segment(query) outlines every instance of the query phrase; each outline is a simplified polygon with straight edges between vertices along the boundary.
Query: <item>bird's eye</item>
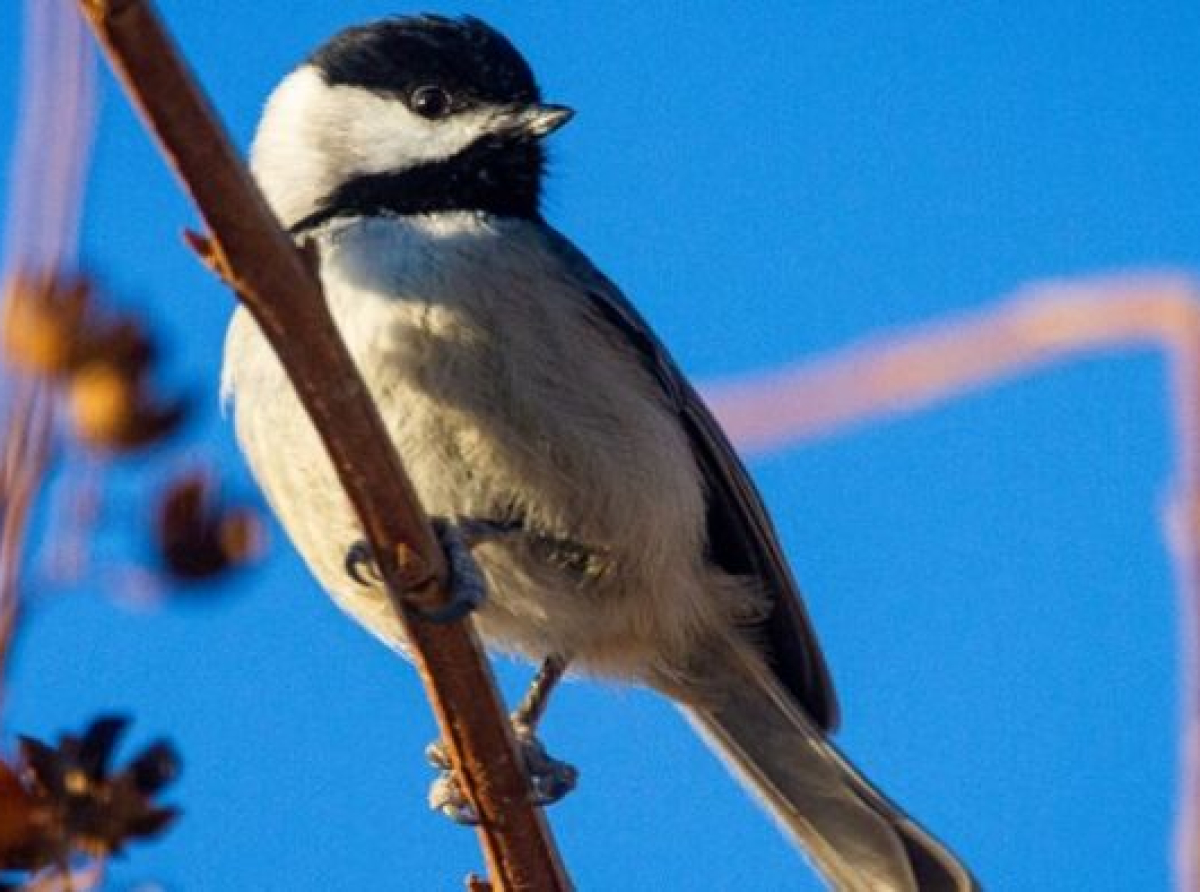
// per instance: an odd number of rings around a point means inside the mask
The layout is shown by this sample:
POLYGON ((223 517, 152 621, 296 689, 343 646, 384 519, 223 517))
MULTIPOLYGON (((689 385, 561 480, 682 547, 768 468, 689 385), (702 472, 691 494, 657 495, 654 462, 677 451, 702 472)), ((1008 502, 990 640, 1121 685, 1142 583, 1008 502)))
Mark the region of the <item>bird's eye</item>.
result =
POLYGON ((414 112, 428 119, 434 119, 444 116, 451 108, 451 99, 448 93, 440 87, 431 85, 417 88, 410 96, 410 106, 414 112))

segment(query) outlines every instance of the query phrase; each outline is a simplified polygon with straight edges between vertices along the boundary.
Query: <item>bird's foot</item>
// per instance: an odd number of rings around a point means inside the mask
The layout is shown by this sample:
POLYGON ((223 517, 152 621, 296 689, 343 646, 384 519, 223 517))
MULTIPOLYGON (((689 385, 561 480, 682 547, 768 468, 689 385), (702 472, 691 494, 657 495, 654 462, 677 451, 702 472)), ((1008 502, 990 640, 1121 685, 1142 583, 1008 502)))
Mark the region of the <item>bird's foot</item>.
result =
POLYGON ((426 748, 426 756, 431 765, 438 771, 438 775, 431 784, 428 795, 428 806, 459 825, 472 826, 479 824, 478 811, 465 794, 449 761, 448 755, 441 741, 435 741, 426 748))
POLYGON ((545 806, 556 803, 574 790, 578 783, 579 771, 575 766, 551 756, 532 728, 514 725, 514 733, 525 764, 536 805, 545 806))
MULTIPOLYGON (((542 807, 557 803, 577 786, 579 772, 575 767, 551 756, 531 728, 514 725, 514 733, 530 784, 534 804, 542 807)), ((429 795, 430 807, 459 824, 472 825, 479 823, 478 813, 464 793, 451 765, 445 746, 440 740, 427 747, 426 756, 430 763, 439 771, 439 775, 431 785, 429 795)))
MULTIPOLYGON (((458 526, 441 518, 433 518, 432 525, 446 558, 449 574, 447 586, 452 599, 438 609, 410 608, 422 619, 428 622, 443 624, 461 619, 477 609, 486 599, 486 583, 482 572, 470 551, 470 545, 458 526)), ((344 568, 349 577, 363 587, 380 588, 387 585, 367 542, 360 540, 349 546, 344 561, 344 568)))

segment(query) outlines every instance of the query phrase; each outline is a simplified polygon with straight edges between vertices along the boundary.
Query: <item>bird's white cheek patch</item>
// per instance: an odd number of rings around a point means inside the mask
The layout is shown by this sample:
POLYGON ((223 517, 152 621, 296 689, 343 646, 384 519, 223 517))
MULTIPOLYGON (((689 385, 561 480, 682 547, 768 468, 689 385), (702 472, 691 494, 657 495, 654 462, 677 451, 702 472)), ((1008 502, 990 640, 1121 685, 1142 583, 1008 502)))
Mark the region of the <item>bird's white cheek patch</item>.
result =
POLYGON ((357 173, 378 173, 401 170, 449 158, 466 148, 486 131, 489 115, 479 112, 460 113, 444 119, 431 121, 411 112, 400 98, 386 97, 353 87, 336 87, 334 91, 341 109, 342 136, 347 157, 357 161, 357 173))
POLYGON ((452 157, 478 139, 494 123, 493 114, 485 111, 459 113, 433 122, 411 112, 400 97, 384 95, 354 86, 329 86, 315 69, 307 66, 292 73, 278 87, 268 102, 252 150, 252 164, 256 177, 277 214, 286 222, 295 222, 313 211, 321 199, 355 176, 401 171, 452 157))

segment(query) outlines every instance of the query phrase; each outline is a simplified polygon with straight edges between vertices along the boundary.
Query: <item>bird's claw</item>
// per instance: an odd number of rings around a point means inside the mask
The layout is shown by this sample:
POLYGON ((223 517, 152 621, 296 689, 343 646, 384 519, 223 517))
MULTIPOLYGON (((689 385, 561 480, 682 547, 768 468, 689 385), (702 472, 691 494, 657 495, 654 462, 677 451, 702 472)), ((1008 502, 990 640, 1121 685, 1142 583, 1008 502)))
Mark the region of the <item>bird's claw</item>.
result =
MULTIPOLYGON (((468 542, 456 524, 441 518, 433 518, 432 526, 445 555, 449 572, 447 586, 451 599, 444 605, 434 609, 410 606, 411 610, 424 621, 439 624, 454 622, 470 614, 486 600, 486 582, 479 566, 472 556, 468 542)), ((384 587, 386 582, 367 542, 360 540, 349 546, 344 561, 345 571, 355 582, 364 587, 377 588, 384 587)))
POLYGON ((460 785, 452 772, 444 772, 437 777, 430 786, 428 801, 431 809, 438 812, 455 823, 465 826, 476 826, 479 822, 478 812, 463 792, 460 785))
MULTIPOLYGON (((513 728, 530 785, 533 804, 542 807, 557 803, 577 786, 579 772, 575 767, 552 757, 532 730, 518 725, 513 728)), ((478 825, 479 817, 474 806, 465 795, 450 762, 445 746, 440 741, 430 744, 426 751, 427 760, 439 771, 439 775, 430 786, 429 806, 460 825, 478 825)))
POLYGON ((460 825, 473 826, 479 823, 478 811, 465 795, 454 771, 446 747, 442 741, 434 741, 427 746, 425 753, 428 762, 438 771, 438 775, 431 784, 428 796, 428 801, 430 808, 460 825))
POLYGON ((546 806, 556 803, 574 790, 578 783, 579 771, 575 766, 551 756, 532 728, 526 728, 519 725, 514 727, 517 743, 521 751, 532 790, 535 805, 546 806))
POLYGON ((364 540, 358 540, 348 548, 344 558, 344 569, 348 576, 360 586, 368 588, 379 588, 385 586, 385 581, 373 556, 369 544, 364 540))

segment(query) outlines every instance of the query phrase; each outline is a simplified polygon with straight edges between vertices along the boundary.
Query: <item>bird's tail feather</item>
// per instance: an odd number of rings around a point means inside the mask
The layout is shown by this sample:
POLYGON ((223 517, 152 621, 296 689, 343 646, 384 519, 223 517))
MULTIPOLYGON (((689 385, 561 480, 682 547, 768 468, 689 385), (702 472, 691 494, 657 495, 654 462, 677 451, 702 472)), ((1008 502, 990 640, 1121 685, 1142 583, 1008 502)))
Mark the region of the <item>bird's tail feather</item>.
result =
POLYGON ((715 658, 726 665, 708 667, 703 705, 684 705, 685 713, 776 818, 786 833, 798 842, 833 888, 850 892, 965 892, 979 889, 974 879, 952 853, 872 786, 811 721, 772 674, 733 647, 715 658))

